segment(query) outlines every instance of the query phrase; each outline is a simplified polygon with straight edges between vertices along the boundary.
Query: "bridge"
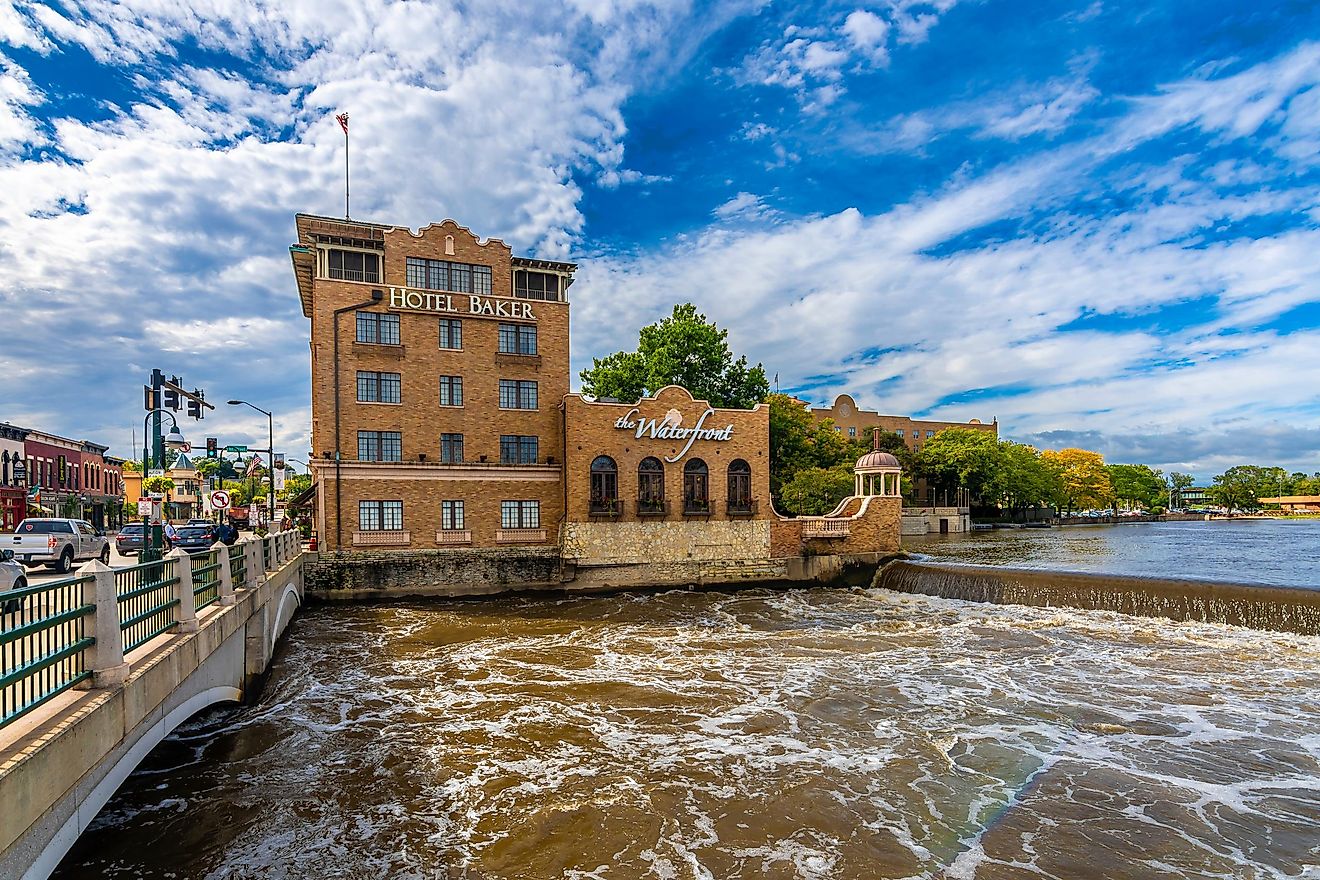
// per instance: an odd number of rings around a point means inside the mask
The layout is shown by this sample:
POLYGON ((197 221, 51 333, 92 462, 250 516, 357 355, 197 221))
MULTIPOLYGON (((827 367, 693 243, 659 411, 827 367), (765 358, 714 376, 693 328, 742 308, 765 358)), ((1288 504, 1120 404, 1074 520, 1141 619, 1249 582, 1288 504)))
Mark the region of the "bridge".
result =
POLYGON ((296 531, 246 539, 231 547, 216 543, 209 552, 190 555, 179 549, 157 561, 114 570, 97 561, 86 563, 73 578, 28 587, 6 596, 0 635, 0 877, 39 880, 50 875, 74 842, 141 760, 182 722, 209 705, 239 702, 258 688, 280 637, 303 600, 303 555, 296 531))

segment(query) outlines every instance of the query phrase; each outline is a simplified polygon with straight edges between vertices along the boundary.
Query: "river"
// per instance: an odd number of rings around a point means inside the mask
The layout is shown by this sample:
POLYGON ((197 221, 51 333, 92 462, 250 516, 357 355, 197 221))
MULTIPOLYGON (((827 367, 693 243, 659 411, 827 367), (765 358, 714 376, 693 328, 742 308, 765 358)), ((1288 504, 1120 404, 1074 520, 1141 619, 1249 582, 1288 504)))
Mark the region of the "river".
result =
POLYGON ((1238 519, 1228 520, 1074 526, 1050 529, 1009 529, 903 539, 904 549, 951 561, 1053 570, 1091 571, 1125 575, 1199 579, 1292 586, 1320 589, 1320 519, 1238 519))
POLYGON ((539 598, 313 607, 298 616, 257 705, 195 718, 159 747, 127 782, 63 862, 58 878, 595 878, 981 878, 1320 878, 1320 638, 1069 610, 980 605, 866 589, 730 593, 674 592, 565 599, 539 598))

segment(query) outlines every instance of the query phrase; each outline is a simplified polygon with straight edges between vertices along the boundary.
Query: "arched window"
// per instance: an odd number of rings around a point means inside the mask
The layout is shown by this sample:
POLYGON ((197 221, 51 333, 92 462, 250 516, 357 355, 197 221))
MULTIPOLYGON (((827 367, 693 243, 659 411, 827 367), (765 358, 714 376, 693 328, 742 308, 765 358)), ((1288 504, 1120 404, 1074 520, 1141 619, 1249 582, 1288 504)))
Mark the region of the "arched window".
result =
POLYGON ((615 514, 619 511, 618 490, 618 472, 616 462, 608 456, 599 456, 591 462, 590 471, 591 492, 590 497, 590 512, 600 514, 615 514))
POLYGON ((706 514, 710 513, 709 492, 709 475, 707 465, 700 459, 692 459, 684 465, 684 514, 706 514))
POLYGON ((751 467, 745 460, 739 459, 729 463, 727 478, 727 497, 728 513, 733 514, 750 514, 754 512, 751 491, 751 467))
POLYGON ((638 515, 661 515, 665 514, 664 491, 664 466, 656 457, 647 457, 641 461, 638 467, 638 515))
POLYGON ((3 469, 0 473, 0 485, 8 485, 10 482, 10 455, 8 450, 3 450, 3 469))

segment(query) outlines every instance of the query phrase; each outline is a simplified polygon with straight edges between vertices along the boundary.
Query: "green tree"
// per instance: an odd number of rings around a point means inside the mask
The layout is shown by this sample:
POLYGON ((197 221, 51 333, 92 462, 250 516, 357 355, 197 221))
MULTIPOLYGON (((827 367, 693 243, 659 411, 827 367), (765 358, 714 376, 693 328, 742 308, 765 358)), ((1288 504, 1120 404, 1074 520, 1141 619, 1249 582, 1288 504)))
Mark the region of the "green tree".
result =
POLYGON ((1163 497, 1165 490, 1165 484, 1162 472, 1151 469, 1148 465, 1115 464, 1106 466, 1110 477, 1112 506, 1116 514, 1119 502, 1125 502, 1131 507, 1138 507, 1148 509, 1155 506, 1163 497))
POLYGON ((1281 468, 1268 468, 1252 465, 1240 465, 1229 468, 1224 474, 1215 476, 1208 495, 1230 514, 1236 510, 1255 511, 1261 509, 1260 496, 1270 497, 1290 487, 1291 482, 1285 483, 1289 475, 1281 468))
POLYGON ((310 475, 306 474, 294 474, 286 478, 284 488, 278 496, 286 500, 290 500, 296 497, 307 489, 312 485, 312 479, 310 475))
POLYGON ((595 397, 610 397, 625 401, 633 401, 669 385, 679 385, 688 389, 695 398, 708 400, 714 407, 749 408, 765 399, 770 389, 761 363, 749 368, 746 356, 734 358, 727 342, 727 332, 708 320, 690 303, 676 305, 669 316, 640 330, 638 351, 621 351, 593 361, 593 367, 581 372, 583 393, 595 397))
POLYGON ((852 494, 855 486, 852 466, 840 466, 831 468, 809 467, 797 472, 791 480, 783 486, 779 501, 783 513, 802 516, 819 516, 830 512, 845 498, 852 494))
POLYGON ((125 473, 140 474, 141 472, 141 462, 136 460, 126 460, 121 470, 125 473))
POLYGON ((995 500, 1004 483, 1002 471, 1005 465, 1004 457, 997 438, 989 432, 963 428, 952 428, 941 431, 925 443, 917 457, 919 473, 938 487, 945 490, 965 488, 974 496, 986 500, 995 500))
POLYGON ((1169 474, 1170 502, 1170 507, 1184 507, 1183 493, 1195 484, 1194 476, 1174 471, 1169 474))
POLYGON ((770 447, 770 478, 772 495, 777 499, 781 498, 782 489, 801 471, 808 468, 831 468, 846 464, 851 466, 861 454, 858 450, 860 444, 850 443, 834 426, 831 420, 817 421, 804 406, 791 396, 777 393, 768 395, 770 447))
POLYGON ((1039 451, 1031 446, 1010 441, 1000 441, 999 446, 1001 462, 994 485, 1001 507, 1015 511, 1050 503, 1059 493, 1058 475, 1043 460, 1039 451))
POLYGON ((171 478, 164 476, 154 476, 146 478, 143 482, 143 488, 146 492, 163 494, 175 488, 175 483, 171 478))
POLYGON ((1069 515, 1082 506, 1098 506, 1106 503, 1112 495, 1109 473, 1100 453, 1074 448, 1061 450, 1046 450, 1041 453, 1042 460, 1056 474, 1057 484, 1055 503, 1063 515, 1069 515))

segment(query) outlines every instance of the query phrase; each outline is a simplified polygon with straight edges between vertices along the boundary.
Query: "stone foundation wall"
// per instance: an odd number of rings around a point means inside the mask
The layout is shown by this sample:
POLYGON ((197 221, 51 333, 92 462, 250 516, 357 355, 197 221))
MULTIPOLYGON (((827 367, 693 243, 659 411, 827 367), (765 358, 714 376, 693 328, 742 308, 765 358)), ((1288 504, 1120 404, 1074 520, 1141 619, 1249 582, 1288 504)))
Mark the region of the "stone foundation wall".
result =
POLYGON ((357 552, 338 554, 312 554, 306 563, 304 571, 307 591, 315 596, 353 599, 417 595, 460 596, 489 594, 527 589, 558 588, 564 575, 557 548, 474 549, 357 552))
POLYGON ((772 522, 767 520, 712 520, 644 522, 569 522, 564 525, 562 542, 564 559, 574 560, 579 566, 637 564, 656 565, 720 560, 763 561, 772 557, 772 522))

